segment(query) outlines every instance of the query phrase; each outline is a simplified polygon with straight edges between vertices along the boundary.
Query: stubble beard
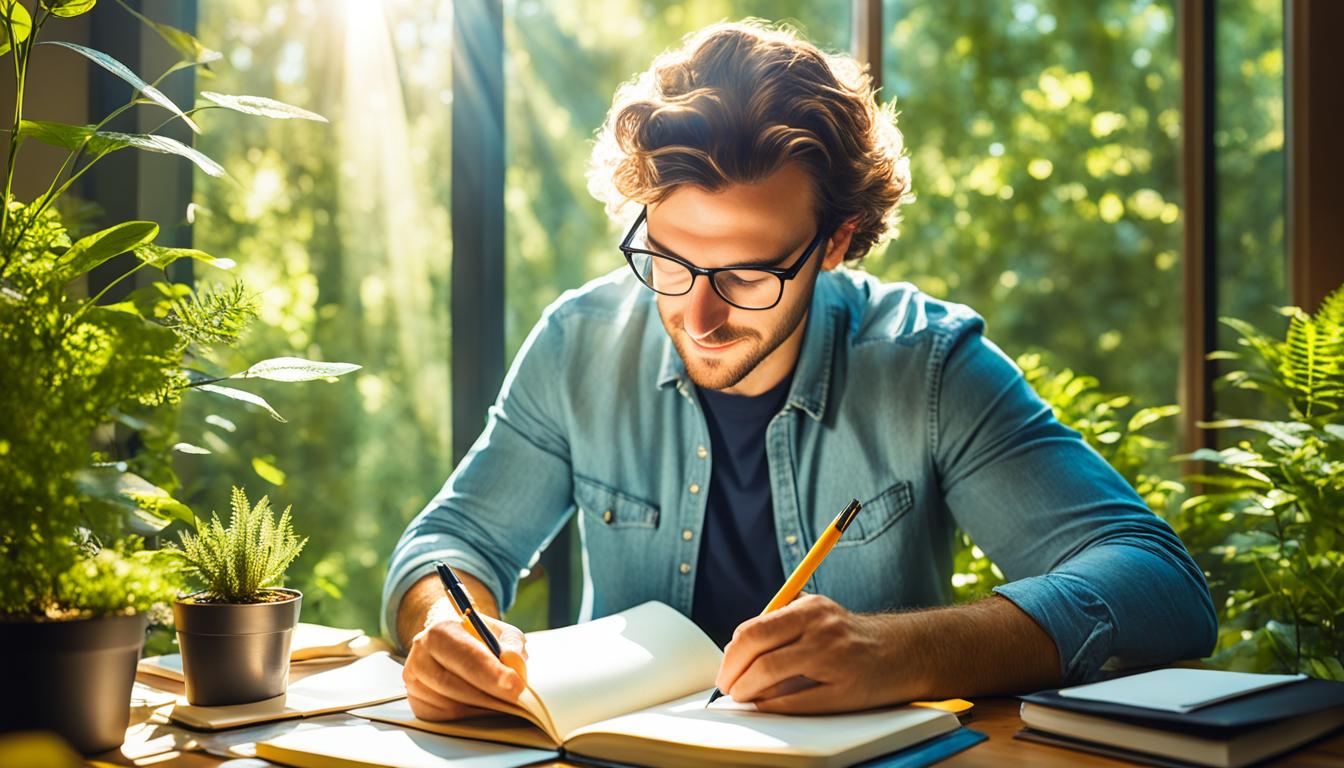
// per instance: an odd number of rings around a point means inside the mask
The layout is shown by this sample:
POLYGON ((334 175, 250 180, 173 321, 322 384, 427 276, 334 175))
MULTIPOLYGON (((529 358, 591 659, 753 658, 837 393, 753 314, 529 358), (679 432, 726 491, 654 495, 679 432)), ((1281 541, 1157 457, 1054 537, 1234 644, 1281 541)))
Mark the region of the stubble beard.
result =
POLYGON ((765 337, 755 330, 733 328, 726 326, 718 328, 702 341, 706 345, 719 346, 733 342, 739 342, 731 355, 720 357, 705 357, 696 352, 692 341, 684 329, 683 314, 667 316, 659 312, 664 326, 680 356, 693 383, 702 389, 721 390, 735 386, 748 375, 795 331, 804 318, 810 301, 799 301, 784 315, 765 337))

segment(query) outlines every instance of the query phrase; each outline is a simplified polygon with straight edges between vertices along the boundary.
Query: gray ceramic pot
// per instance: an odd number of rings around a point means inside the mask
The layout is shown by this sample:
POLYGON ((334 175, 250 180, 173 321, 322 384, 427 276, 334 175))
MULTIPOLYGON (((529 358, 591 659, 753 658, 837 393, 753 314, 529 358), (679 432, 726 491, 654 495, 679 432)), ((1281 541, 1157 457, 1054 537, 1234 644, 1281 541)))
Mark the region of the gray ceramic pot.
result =
POLYGON ((0 622, 0 658, 7 660, 0 678, 0 731, 25 730, 51 730, 60 734, 82 753, 91 754, 118 748, 123 742, 129 721, 131 690, 147 624, 145 617, 136 615, 61 621, 27 622, 0 622))
POLYGON ((289 596, 285 601, 251 604, 199 603, 176 600, 173 607, 188 699, 191 704, 207 706, 238 704, 271 698, 284 693, 287 684, 291 637, 299 616, 302 594, 293 589, 273 589, 289 596))

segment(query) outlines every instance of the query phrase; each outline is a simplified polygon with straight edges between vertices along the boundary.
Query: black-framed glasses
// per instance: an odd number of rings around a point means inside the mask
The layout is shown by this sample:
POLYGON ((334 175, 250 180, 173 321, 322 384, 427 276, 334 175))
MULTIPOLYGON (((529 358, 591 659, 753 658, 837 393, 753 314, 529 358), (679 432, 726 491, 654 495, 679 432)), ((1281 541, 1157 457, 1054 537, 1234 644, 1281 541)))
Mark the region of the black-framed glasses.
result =
POLYGON ((812 255, 827 238, 825 228, 820 229, 800 258, 788 268, 760 266, 702 268, 678 257, 632 246, 637 234, 646 224, 647 208, 644 208, 619 246, 631 268, 642 283, 659 294, 671 296, 685 295, 692 290, 696 277, 706 276, 719 297, 732 306, 747 310, 767 310, 777 305, 782 297, 786 281, 795 278, 812 255))

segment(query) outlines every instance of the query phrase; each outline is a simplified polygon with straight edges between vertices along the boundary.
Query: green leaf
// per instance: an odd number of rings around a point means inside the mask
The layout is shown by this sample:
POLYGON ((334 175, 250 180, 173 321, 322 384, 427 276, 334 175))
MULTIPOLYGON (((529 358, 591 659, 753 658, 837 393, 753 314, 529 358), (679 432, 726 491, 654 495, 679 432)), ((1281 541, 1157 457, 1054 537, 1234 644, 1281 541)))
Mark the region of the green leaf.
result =
POLYGON ((117 0, 121 6, 158 34, 166 43, 183 55, 186 61, 193 64, 205 64, 222 58, 223 54, 208 48, 192 35, 182 30, 153 20, 145 16, 122 0, 117 0))
POLYGON ((192 389, 209 392, 233 399, 252 404, 264 409, 276 420, 282 422, 286 421, 269 403, 259 396, 244 390, 212 384, 203 384, 193 387, 192 389))
POLYGON ((57 271, 60 281, 66 282, 85 273, 109 259, 151 240, 158 234, 159 228, 155 222, 131 221, 122 223, 87 236, 75 242, 60 259, 57 271))
POLYGON ((360 369, 362 366, 355 364, 314 361, 293 357, 282 357, 265 360, 254 364, 245 371, 232 375, 231 379, 256 378, 285 382, 299 382, 340 376, 360 369))
POLYGON ((214 177, 221 177, 225 175, 223 167, 198 150, 169 137, 152 134, 131 134, 115 132, 100 132, 95 136, 147 151, 181 156, 191 161, 204 172, 214 177))
POLYGON ((131 147, 152 152, 176 155, 187 158, 208 174, 215 177, 222 177, 225 173, 223 167, 200 151, 169 137, 152 134, 134 134, 108 131, 94 132, 94 125, 79 126, 53 122, 22 120, 18 134, 55 146, 72 151, 82 148, 94 159, 116 150, 131 147))
POLYGON ((1196 423, 1200 428, 1209 429, 1243 428, 1261 432, 1281 441, 1290 447, 1300 447, 1304 441, 1296 434, 1310 431, 1312 426, 1299 422, 1274 422, 1250 419, 1224 419, 1215 421, 1201 421, 1196 423))
POLYGON ((5 6, 2 17, 5 28, 0 36, 0 57, 10 50, 10 30, 12 30, 14 44, 20 43, 27 39, 31 31, 31 17, 25 6, 18 0, 0 0, 5 6))
POLYGON ((198 39, 192 35, 180 29, 151 20, 147 23, 172 47, 184 56, 187 61, 198 64, 206 64, 223 58, 223 54, 206 46, 198 39))
POLYGON ((72 151, 79 150, 82 146, 94 158, 118 148, 109 142, 100 142, 96 137, 93 125, 73 125, 49 121, 31 120, 23 119, 20 124, 19 136, 32 138, 47 144, 72 151))
POLYGON ((1208 461, 1220 464, 1224 462, 1224 458, 1222 454, 1212 449, 1205 448, 1201 448, 1189 453, 1173 456, 1173 460, 1180 461, 1208 461))
POLYGON ((95 6, 97 0, 42 0, 43 6, 47 7, 53 15, 64 18, 71 18, 89 11, 95 6))
POLYGON ((172 446, 172 450, 185 454, 202 455, 208 455, 212 453, 209 449, 185 442, 178 442, 172 446))
POLYGON ((195 518, 189 507, 172 497, 168 492, 133 473, 118 471, 110 466, 80 470, 75 476, 75 486, 85 497, 114 505, 126 513, 128 522, 137 533, 148 534, 157 533, 176 519, 191 523, 195 518))
POLYGON ((254 470, 261 478, 274 485, 279 486, 284 485, 287 477, 285 472, 277 467, 270 461, 262 457, 253 457, 251 463, 254 470))
POLYGON ((1162 419, 1176 415, 1180 413, 1180 407, 1176 405, 1144 408, 1136 412, 1130 419, 1127 426, 1127 432, 1135 432, 1141 430, 1145 427, 1162 419))
POLYGON ((202 91, 199 96, 221 107, 247 114, 278 119, 302 119, 325 123, 329 122, 324 116, 268 97, 228 95, 207 91, 202 91))
POLYGON ((230 433, 235 432, 237 428, 234 422, 224 417, 217 414, 209 414, 204 419, 206 423, 230 433))
POLYGON ((199 126, 159 90, 146 82, 118 60, 100 51, 67 41, 45 41, 39 44, 61 46, 79 53, 108 71, 129 83, 138 92, 155 103, 180 117, 191 129, 195 134, 200 132, 199 126))
POLYGON ((150 243, 139 246, 133 250, 135 255, 152 266, 163 269, 181 258, 191 258, 221 269, 230 270, 237 264, 232 259, 215 257, 197 249, 166 247, 150 243))

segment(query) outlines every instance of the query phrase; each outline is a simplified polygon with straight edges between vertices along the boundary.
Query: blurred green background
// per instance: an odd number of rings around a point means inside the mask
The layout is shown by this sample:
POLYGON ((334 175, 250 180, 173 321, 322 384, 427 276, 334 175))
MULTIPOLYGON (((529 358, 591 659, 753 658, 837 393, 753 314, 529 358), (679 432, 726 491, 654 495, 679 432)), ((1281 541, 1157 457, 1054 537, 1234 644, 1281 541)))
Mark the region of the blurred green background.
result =
MULTIPOLYGON (((239 261, 238 275, 259 295, 262 322, 233 354, 239 363, 285 354, 361 363, 364 369, 336 384, 259 390, 291 423, 239 417, 235 405, 188 398, 183 425, 204 424, 202 433, 181 436, 216 451, 208 460, 180 457, 185 499, 200 514, 225 507, 231 482, 295 508, 296 527, 311 540, 289 581, 305 592, 305 620, 377 630, 379 597, 388 556, 402 529, 444 482, 451 468, 449 354, 451 7, 449 0, 358 2, 208 0, 200 4, 198 37, 227 56, 202 89, 267 95, 323 113, 332 124, 251 120, 222 110, 201 113, 200 149, 220 161, 240 184, 197 182, 193 210, 195 246, 239 261)), ((866 259, 864 268, 887 280, 910 280, 933 295, 971 305, 987 318, 989 336, 1013 356, 1042 350, 1054 364, 1084 371, 1146 406, 1175 402, 1181 334, 1181 78, 1172 1, 887 0, 884 6, 883 100, 895 99, 911 159, 915 202, 906 207, 899 237, 866 259)), ((544 306, 565 290, 622 265, 616 229, 586 192, 586 158, 615 88, 686 33, 715 21, 756 15, 790 22, 825 49, 850 49, 850 2, 518 0, 506 3, 506 342, 510 359, 544 306)), ((1274 0, 1220 0, 1217 5, 1217 157, 1221 314, 1267 324, 1284 294, 1283 6, 1274 0)), ((510 619, 527 629, 546 625, 544 575, 529 573, 510 619)), ((1166 462, 1155 470, 1175 477, 1178 467, 1166 462)))

